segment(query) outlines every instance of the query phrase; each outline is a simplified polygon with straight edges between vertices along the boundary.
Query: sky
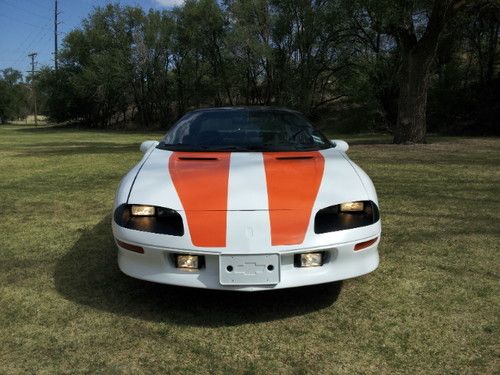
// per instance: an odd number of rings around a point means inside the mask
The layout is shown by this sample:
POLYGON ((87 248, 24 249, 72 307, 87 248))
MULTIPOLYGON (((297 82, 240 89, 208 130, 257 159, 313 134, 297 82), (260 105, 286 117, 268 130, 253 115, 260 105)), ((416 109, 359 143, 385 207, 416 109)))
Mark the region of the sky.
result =
MULTIPOLYGON (((27 71, 31 69, 31 61, 27 54, 34 52, 39 53, 36 59, 38 68, 44 65, 53 65, 54 35, 54 0, 0 0, 0 70, 11 67, 20 71, 25 75, 27 71)), ((112 1, 106 0, 58 0, 59 20, 58 32, 59 46, 67 33, 73 29, 80 26, 81 22, 95 6, 102 6, 110 2, 128 5, 140 6, 147 10, 151 8, 162 9, 182 4, 183 0, 116 0, 112 1)))

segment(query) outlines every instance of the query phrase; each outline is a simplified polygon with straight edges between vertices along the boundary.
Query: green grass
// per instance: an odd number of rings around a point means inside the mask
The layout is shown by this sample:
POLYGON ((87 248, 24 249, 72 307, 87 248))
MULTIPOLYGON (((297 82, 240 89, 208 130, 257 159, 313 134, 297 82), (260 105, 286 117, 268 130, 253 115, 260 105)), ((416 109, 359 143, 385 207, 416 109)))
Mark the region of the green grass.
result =
POLYGON ((260 294, 238 294, 178 288, 137 281, 118 272, 110 228, 110 214, 114 193, 122 175, 141 158, 137 147, 143 139, 158 138, 160 134, 97 132, 11 126, 0 126, 0 373, 188 373, 337 373, 482 374, 499 372, 499 302, 500 139, 432 138, 429 145, 397 146, 383 143, 389 137, 353 136, 349 155, 369 173, 378 189, 383 225, 380 268, 371 274, 342 283, 341 288, 308 288, 260 294))

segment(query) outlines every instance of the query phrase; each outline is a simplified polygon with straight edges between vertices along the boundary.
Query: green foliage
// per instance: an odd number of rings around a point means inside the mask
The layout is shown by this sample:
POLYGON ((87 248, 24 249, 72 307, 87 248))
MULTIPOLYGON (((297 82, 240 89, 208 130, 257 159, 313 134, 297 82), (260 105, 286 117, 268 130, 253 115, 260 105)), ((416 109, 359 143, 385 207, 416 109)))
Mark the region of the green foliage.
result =
MULTIPOLYGON (((393 130, 397 121, 402 66, 411 49, 407 46, 423 38, 434 2, 427 1, 359 0, 355 1, 275 0, 188 0, 181 7, 160 11, 111 4, 96 8, 82 23, 81 27, 68 33, 63 42, 58 73, 43 68, 36 77, 42 110, 55 121, 79 120, 91 127, 122 127, 132 122, 144 127, 165 127, 189 109, 205 106, 239 105, 270 105, 285 106, 300 110, 329 128, 338 131, 393 130)), ((483 95, 498 77, 498 6, 485 0, 470 3, 440 32, 440 42, 430 66, 428 121, 432 131, 456 132, 477 126, 495 132, 491 119, 499 116, 495 105, 489 107, 488 121, 479 120, 487 109, 476 105, 472 116, 453 116, 454 106, 474 105, 467 90, 483 95), (464 124, 451 125, 453 121, 468 121, 464 124)), ((490 95, 485 101, 496 103, 490 95)))
POLYGON ((85 107, 81 105, 74 93, 70 80, 71 77, 68 69, 62 69, 57 72, 44 66, 37 74, 37 89, 38 95, 41 105, 42 113, 50 116, 53 121, 60 122, 70 119, 77 119, 83 117, 85 107))
POLYGON ((24 117, 28 113, 29 103, 28 105, 29 94, 29 90, 22 80, 22 75, 19 71, 9 68, 0 71, 0 123, 4 123, 10 120, 18 119, 24 117))
POLYGON ((499 133, 498 120, 500 113, 500 88, 499 63, 500 51, 498 47, 498 39, 500 23, 500 5, 487 2, 480 2, 471 6, 466 12, 457 17, 449 24, 438 49, 435 64, 435 74, 432 81, 428 107, 429 119, 428 126, 431 131, 437 131, 448 134, 472 134, 479 135, 499 133))

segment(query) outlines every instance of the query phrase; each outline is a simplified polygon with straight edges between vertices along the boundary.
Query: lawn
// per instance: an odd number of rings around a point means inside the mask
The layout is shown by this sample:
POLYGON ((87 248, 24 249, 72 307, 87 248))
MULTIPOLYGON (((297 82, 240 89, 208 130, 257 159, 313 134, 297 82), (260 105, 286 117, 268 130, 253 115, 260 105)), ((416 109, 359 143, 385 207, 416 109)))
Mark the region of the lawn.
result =
POLYGON ((389 138, 369 135, 345 138, 352 144, 349 154, 372 178, 378 190, 383 226, 380 267, 374 273, 344 282, 336 288, 311 287, 284 291, 247 294, 193 290, 152 284, 127 277, 119 272, 110 227, 110 214, 114 193, 122 175, 140 159, 139 144, 142 140, 161 137, 159 133, 151 134, 79 131, 9 125, 0 127, 0 373, 209 373, 246 374, 258 373, 421 374, 483 374, 499 372, 500 255, 500 139, 446 138, 431 137, 428 145, 398 146, 383 143, 389 138))

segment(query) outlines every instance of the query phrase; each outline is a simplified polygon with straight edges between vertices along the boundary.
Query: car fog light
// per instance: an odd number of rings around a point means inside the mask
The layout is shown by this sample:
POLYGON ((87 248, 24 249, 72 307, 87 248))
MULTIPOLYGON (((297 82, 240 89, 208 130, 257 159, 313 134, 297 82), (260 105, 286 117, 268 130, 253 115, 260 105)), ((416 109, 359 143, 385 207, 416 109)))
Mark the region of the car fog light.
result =
POLYGON ((176 255, 175 260, 176 258, 176 266, 177 268, 190 269, 198 269, 199 267, 200 262, 199 261, 199 257, 195 255, 176 255))
POLYGON ((323 253, 303 253, 305 254, 300 254, 300 266, 303 267, 314 267, 321 266, 323 263, 323 253))
POLYGON ((132 216, 154 216, 155 214, 155 207, 151 206, 139 205, 132 205, 131 208, 131 212, 132 216))
POLYGON ((362 202, 345 202, 347 203, 342 203, 340 206, 340 211, 343 212, 360 212, 364 210, 364 203, 362 202))

